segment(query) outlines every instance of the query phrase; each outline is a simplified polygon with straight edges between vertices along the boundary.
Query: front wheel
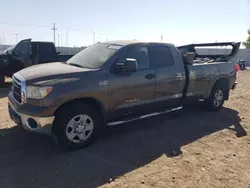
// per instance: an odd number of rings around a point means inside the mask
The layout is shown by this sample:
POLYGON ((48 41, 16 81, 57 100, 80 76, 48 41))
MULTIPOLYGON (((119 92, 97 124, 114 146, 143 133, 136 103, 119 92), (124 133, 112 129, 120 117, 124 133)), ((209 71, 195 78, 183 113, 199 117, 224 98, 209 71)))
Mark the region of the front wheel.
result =
POLYGON ((223 106, 225 99, 225 92, 224 88, 219 85, 221 84, 216 84, 218 85, 215 85, 210 95, 210 96, 206 101, 205 99, 205 104, 208 109, 214 111, 218 110, 223 106))
POLYGON ((64 148, 68 150, 74 150, 79 149, 85 147, 93 142, 97 137, 99 132, 102 125, 101 118, 94 108, 86 104, 75 104, 66 106, 61 110, 56 115, 52 131, 56 139, 60 145, 64 148))

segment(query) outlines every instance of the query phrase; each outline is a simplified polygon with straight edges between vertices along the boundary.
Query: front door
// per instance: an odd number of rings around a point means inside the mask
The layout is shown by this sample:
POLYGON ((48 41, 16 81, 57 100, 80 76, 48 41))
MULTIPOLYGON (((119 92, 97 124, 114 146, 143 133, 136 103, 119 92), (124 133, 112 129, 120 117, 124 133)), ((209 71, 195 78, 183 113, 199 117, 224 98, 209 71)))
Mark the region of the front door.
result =
POLYGON ((133 46, 127 48, 120 52, 117 58, 114 63, 115 64, 118 59, 122 58, 131 58, 137 61, 138 68, 137 72, 132 73, 127 75, 122 75, 110 73, 108 81, 109 83, 109 99, 110 109, 116 117, 118 116, 122 116, 126 114, 132 114, 137 113, 135 114, 146 112, 150 110, 150 106, 154 103, 155 78, 155 72, 152 68, 150 64, 148 48, 146 45, 139 45, 133 46))
POLYGON ((18 71, 31 65, 30 54, 31 56, 30 51, 31 39, 28 39, 20 41, 12 51, 11 58, 13 70, 12 70, 14 73, 18 71))

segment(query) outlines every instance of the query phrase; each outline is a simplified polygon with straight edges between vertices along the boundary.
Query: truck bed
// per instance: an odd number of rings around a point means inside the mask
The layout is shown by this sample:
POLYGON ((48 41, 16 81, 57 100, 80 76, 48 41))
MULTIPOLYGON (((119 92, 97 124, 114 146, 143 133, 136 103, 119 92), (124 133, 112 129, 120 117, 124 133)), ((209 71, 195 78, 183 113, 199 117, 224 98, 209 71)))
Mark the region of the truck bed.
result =
POLYGON ((228 43, 215 43, 193 44, 178 47, 177 49, 179 50, 184 62, 185 67, 186 81, 183 93, 184 98, 192 97, 193 96, 204 99, 208 98, 211 92, 213 86, 218 79, 225 79, 229 86, 229 90, 231 89, 236 79, 234 65, 235 67, 235 62, 229 60, 236 55, 239 49, 240 43, 226 42, 228 43), (195 47, 200 47, 223 46, 228 46, 232 46, 231 52, 228 55, 220 54, 215 55, 207 54, 200 55, 196 50, 195 47), (191 56, 186 57, 187 54, 191 56))

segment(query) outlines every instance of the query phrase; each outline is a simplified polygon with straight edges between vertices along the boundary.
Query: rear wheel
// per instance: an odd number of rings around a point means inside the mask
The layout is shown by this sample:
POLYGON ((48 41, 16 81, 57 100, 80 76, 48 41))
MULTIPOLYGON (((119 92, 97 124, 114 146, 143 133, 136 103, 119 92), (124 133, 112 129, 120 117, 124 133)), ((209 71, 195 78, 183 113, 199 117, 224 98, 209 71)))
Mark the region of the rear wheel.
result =
POLYGON ((67 105, 57 113, 55 119, 52 131, 56 139, 60 145, 64 148, 68 150, 74 150, 82 148, 87 146, 93 142, 97 137, 99 133, 102 126, 102 120, 101 118, 94 108, 86 104, 79 104, 67 105))
POLYGON ((216 84, 213 89, 211 93, 209 98, 206 101, 205 99, 205 104, 208 109, 214 111, 218 110, 223 106, 225 99, 225 93, 226 95, 225 89, 220 85, 222 84, 216 84))

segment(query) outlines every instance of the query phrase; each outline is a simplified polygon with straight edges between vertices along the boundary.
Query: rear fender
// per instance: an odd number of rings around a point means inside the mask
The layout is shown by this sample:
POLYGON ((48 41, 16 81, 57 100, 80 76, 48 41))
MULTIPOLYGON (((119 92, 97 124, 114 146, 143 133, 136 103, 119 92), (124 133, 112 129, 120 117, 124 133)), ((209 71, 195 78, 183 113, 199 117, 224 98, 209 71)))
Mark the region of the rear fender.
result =
POLYGON ((224 92, 225 96, 225 100, 228 100, 229 98, 229 82, 228 78, 224 77, 222 77, 218 79, 213 85, 212 89, 210 91, 209 97, 210 96, 212 91, 215 87, 219 85, 223 87, 224 92))

